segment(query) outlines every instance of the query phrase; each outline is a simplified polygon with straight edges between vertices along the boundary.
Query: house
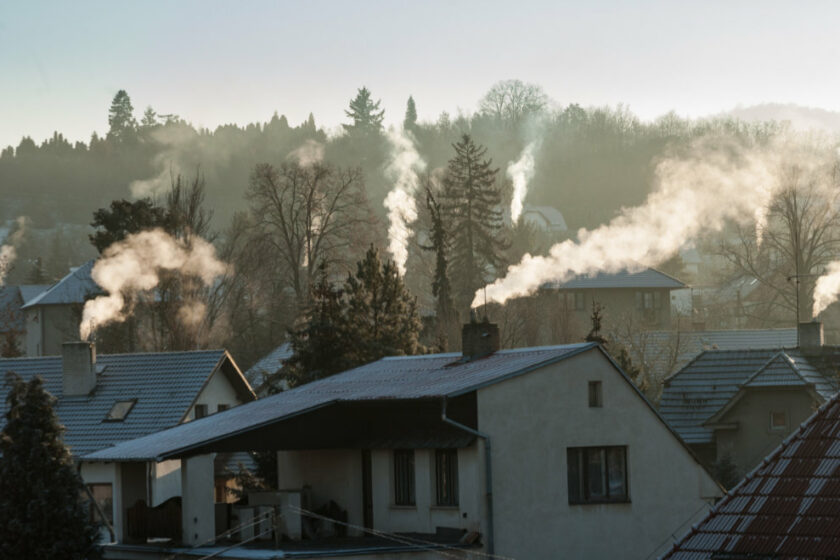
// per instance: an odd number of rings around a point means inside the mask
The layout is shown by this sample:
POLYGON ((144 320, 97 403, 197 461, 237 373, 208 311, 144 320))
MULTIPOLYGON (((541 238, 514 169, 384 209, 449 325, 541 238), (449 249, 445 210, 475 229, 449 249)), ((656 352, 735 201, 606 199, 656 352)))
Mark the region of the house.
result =
POLYGON ((0 337, 3 341, 3 346, 7 343, 13 344, 19 354, 24 354, 26 350, 26 325, 23 307, 48 287, 40 285, 7 285, 0 288, 0 337))
MULTIPOLYGON (((112 540, 121 538, 125 524, 124 516, 117 513, 141 498, 153 506, 181 493, 179 461, 167 461, 153 464, 137 463, 125 464, 84 462, 81 457, 101 449, 227 409, 254 400, 255 396, 229 354, 225 350, 132 354, 97 355, 93 344, 85 342, 63 344, 61 356, 33 358, 0 359, 0 373, 14 372, 26 380, 40 374, 47 391, 57 398, 56 411, 60 422, 66 429, 64 440, 76 461, 80 461, 80 472, 110 526, 112 540), (140 494, 131 494, 120 481, 133 478, 143 480, 145 491, 140 494)), ((0 418, 5 418, 7 386, 0 387, 0 418)))
POLYGON ((666 380, 660 403, 660 413, 707 465, 726 459, 732 462, 741 477, 757 464, 819 406, 831 398, 840 388, 837 372, 840 365, 840 349, 822 345, 822 326, 818 323, 802 323, 799 332, 799 345, 792 348, 770 348, 746 350, 706 350, 682 369, 666 380))
POLYGON ((804 423, 722 500, 663 557, 669 560, 758 559, 790 560, 801 559, 827 560, 840 558, 840 512, 837 499, 840 494, 840 395, 835 395, 804 423))
MULTIPOLYGON (((169 554, 225 554, 226 558, 254 558, 256 546, 265 557, 326 557, 427 559, 444 555, 462 557, 458 551, 530 559, 581 558, 647 558, 666 549, 673 535, 699 519, 723 491, 600 345, 592 343, 499 350, 499 328, 486 322, 464 325, 461 354, 453 353, 387 358, 232 409, 214 417, 193 422, 92 453, 84 460, 125 464, 182 459, 182 540, 163 545, 118 543, 105 547, 107 558, 159 558, 169 554), (249 504, 232 506, 235 515, 214 515, 209 473, 214 453, 251 450, 277 452, 279 492, 249 496, 249 504), (247 541, 244 525, 277 511, 275 539, 238 552, 238 543, 218 537, 228 531, 247 541), (338 540, 327 538, 329 534, 348 535, 338 540)), ((124 482, 141 486, 131 492, 145 493, 142 479, 124 482)), ((271 524, 259 534, 271 540, 271 524)))
POLYGON ((56 283, 22 306, 25 315, 26 329, 26 356, 49 356, 62 354, 62 343, 78 340, 79 334, 79 325, 84 301, 105 293, 90 276, 96 260, 90 260, 83 265, 73 269, 64 277, 56 283))
POLYGON ((664 273, 651 268, 635 272, 623 271, 612 274, 600 272, 593 275, 582 275, 565 282, 552 282, 542 286, 542 293, 556 294, 559 311, 571 315, 572 320, 580 324, 588 326, 593 304, 598 303, 604 308, 608 317, 614 322, 631 323, 638 328, 647 329, 666 329, 670 327, 672 314, 670 291, 686 288, 682 282, 664 273))
POLYGON ((537 206, 525 204, 522 210, 521 219, 532 226, 553 236, 557 236, 565 234, 568 230, 567 225, 562 213, 554 207, 548 206, 537 206))
MULTIPOLYGON (((283 367, 286 360, 290 359, 294 353, 290 343, 286 342, 276 348, 259 360, 250 368, 245 373, 245 377, 254 389, 257 394, 264 395, 267 391, 267 383, 278 374, 283 367)), ((290 386, 284 378, 280 380, 276 380, 280 389, 287 390, 290 386)))

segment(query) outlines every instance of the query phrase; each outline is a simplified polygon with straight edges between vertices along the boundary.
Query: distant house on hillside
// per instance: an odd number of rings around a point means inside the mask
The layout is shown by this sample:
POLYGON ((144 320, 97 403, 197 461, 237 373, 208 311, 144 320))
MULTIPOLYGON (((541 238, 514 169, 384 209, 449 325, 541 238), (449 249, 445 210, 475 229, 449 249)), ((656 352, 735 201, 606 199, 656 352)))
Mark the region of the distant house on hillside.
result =
POLYGON ((31 300, 22 307, 25 315, 26 327, 26 356, 48 356, 61 354, 63 342, 78 340, 79 335, 79 325, 81 318, 81 311, 85 301, 105 293, 92 278, 91 273, 95 260, 90 260, 82 266, 72 269, 66 276, 31 300))
POLYGON ((568 230, 567 225, 562 213, 554 207, 548 206, 536 206, 527 204, 523 206, 522 215, 522 219, 527 223, 538 229, 555 236, 565 234, 568 230))
POLYGON ((0 288, 0 338, 3 342, 1 347, 8 343, 13 345, 22 356, 26 353, 26 337, 27 327, 23 307, 48 287, 41 285, 8 285, 0 288))
POLYGON ((693 526, 663 558, 669 560, 762 559, 784 560, 809 559, 832 560, 840 557, 840 509, 837 504, 840 482, 840 395, 836 395, 816 412, 734 489, 710 511, 703 521, 693 526))
MULTIPOLYGON (((202 543, 202 554, 246 558, 229 551, 224 518, 215 517, 207 481, 214 453, 258 449, 277 452, 279 492, 249 494, 248 505, 236 506, 237 521, 265 519, 266 541, 249 544, 248 557, 389 558, 411 560, 480 556, 532 559, 581 558, 648 559, 665 550, 673 534, 691 526, 723 492, 684 444, 601 347, 593 343, 499 350, 499 329, 488 323, 470 323, 463 328, 462 353, 390 357, 244 405, 211 419, 200 420, 92 453, 84 460, 125 463, 182 459, 185 463, 181 520, 184 537, 165 546, 117 543, 105 547, 106 558, 151 558, 188 553, 202 543)), ((147 489, 138 478, 129 491, 141 494, 147 489)), ((246 540, 251 533, 240 530, 235 538, 246 540)))
POLYGON ((840 348, 822 345, 822 328, 820 323, 805 323, 800 326, 800 343, 798 347, 743 350, 706 350, 666 381, 660 404, 660 413, 707 464, 729 458, 742 476, 756 465, 819 406, 831 398, 840 388, 840 348))
POLYGON ((562 312, 569 313, 577 323, 588 326, 593 302, 604 306, 606 318, 613 322, 632 322, 640 328, 649 329, 668 329, 671 324, 671 306, 670 291, 686 287, 684 283, 664 273, 651 268, 636 272, 624 271, 612 274, 601 273, 579 276, 565 282, 552 282, 542 285, 542 293, 556 293, 559 297, 559 307, 562 312))
POLYGON ((284 380, 276 379, 277 375, 283 367, 285 363, 294 353, 290 343, 285 342, 273 350, 254 364, 254 365, 245 372, 245 376, 257 394, 263 395, 265 391, 267 382, 274 381, 277 385, 277 389, 288 390, 289 384, 284 380))
MULTIPOLYGON (((155 463, 89 463, 81 459, 84 455, 113 446, 119 443, 213 414, 255 399, 255 395, 228 353, 223 350, 157 353, 97 355, 93 345, 85 341, 64 344, 61 356, 33 358, 0 359, 0 376, 12 370, 26 381, 39 374, 44 380, 46 390, 57 398, 56 413, 65 430, 64 439, 76 461, 81 461, 81 475, 103 512, 113 534, 110 540, 122 538, 127 525, 125 510, 141 499, 150 506, 156 506, 181 493, 180 460, 155 463), (133 494, 131 488, 142 480, 143 492, 133 494)), ((215 494, 218 501, 224 501, 228 475, 224 470, 225 464, 209 475, 216 483, 215 494)), ((4 422, 7 388, 0 385, 0 428, 4 422)), ((228 456, 223 456, 227 465, 236 463, 228 456)), ((239 460, 248 461, 248 456, 240 456, 239 460)))

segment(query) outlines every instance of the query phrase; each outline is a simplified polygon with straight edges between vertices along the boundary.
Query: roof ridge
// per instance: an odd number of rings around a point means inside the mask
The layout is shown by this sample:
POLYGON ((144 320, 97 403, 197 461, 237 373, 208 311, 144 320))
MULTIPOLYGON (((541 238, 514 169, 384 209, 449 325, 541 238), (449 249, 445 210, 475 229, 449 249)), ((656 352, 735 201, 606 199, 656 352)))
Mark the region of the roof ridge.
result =
POLYGON ((769 365, 776 361, 777 358, 781 357, 794 371, 802 380, 807 382, 798 372, 793 364, 789 360, 790 360, 783 349, 774 354, 752 374, 747 377, 740 385, 740 387, 746 386, 754 380, 763 372, 767 369, 769 365), (789 359, 785 361, 786 356, 789 359))

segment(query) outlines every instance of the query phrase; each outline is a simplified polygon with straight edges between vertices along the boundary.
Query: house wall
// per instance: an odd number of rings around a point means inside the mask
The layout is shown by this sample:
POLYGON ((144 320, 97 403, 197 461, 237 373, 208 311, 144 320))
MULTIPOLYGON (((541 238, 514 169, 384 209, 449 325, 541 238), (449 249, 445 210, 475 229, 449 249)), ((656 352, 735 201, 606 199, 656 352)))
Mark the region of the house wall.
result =
POLYGON ((746 474, 774 449, 803 422, 813 414, 818 405, 811 393, 801 388, 791 390, 772 389, 762 390, 750 390, 728 411, 720 418, 720 423, 737 423, 737 429, 720 429, 715 431, 718 460, 729 454, 741 476, 746 474), (786 412, 788 421, 784 430, 775 430, 770 428, 770 412, 786 412))
MULTIPOLYGON (((112 512, 113 523, 117 542, 121 542, 123 533, 123 521, 122 516, 117 513, 123 511, 123 505, 121 487, 120 465, 117 463, 82 463, 80 473, 85 484, 111 484, 113 501, 112 512)), ((100 542, 111 542, 111 537, 106 527, 100 531, 100 542)))
POLYGON ((576 558, 599 558, 646 559, 660 553, 707 512, 712 498, 721 495, 721 490, 638 394, 599 351, 593 350, 477 391, 479 428, 491 437, 493 465, 493 494, 496 555, 535 559, 576 558), (629 503, 570 505, 568 491, 567 447, 627 445, 627 460, 629 503), (603 408, 588 407, 588 381, 602 381, 603 408))
POLYGON ((40 356, 61 355, 63 342, 78 340, 79 314, 73 305, 50 305, 48 306, 40 306, 26 310, 26 355, 31 357, 40 356))
POLYGON ((436 527, 451 527, 480 531, 483 514, 483 480, 479 463, 483 447, 479 442, 470 447, 458 450, 458 484, 459 504, 455 507, 435 506, 435 492, 434 449, 416 449, 414 458, 415 480, 415 506, 394 506, 394 481, 393 450, 377 450, 372 453, 373 510, 374 529, 390 532, 413 532, 434 533, 436 527))
POLYGON ((175 459, 149 465, 152 470, 151 483, 151 491, 152 507, 158 506, 170 498, 181 495, 181 476, 180 472, 181 464, 181 460, 175 459))
MULTIPOLYGON (((348 521, 350 525, 363 526, 362 487, 362 457, 361 450, 350 450, 282 451, 278 451, 278 490, 298 490, 307 486, 311 488, 311 499, 310 508, 317 509, 332 500, 348 512, 348 521)), ((353 535, 360 532, 349 529, 348 534, 353 535)))
POLYGON ((201 404, 207 405, 208 411, 208 415, 216 413, 219 404, 226 404, 231 407, 241 404, 233 387, 230 383, 221 369, 217 369, 212 375, 208 382, 199 394, 194 404, 190 409, 187 417, 185 421, 189 421, 195 419, 195 404, 201 404))
MULTIPOLYGON (((584 303, 582 310, 565 307, 577 323, 587 326, 591 325, 592 304, 597 301, 603 308, 605 328, 629 316, 639 327, 649 329, 666 329, 670 327, 671 321, 671 303, 669 289, 633 289, 620 288, 612 289, 558 290, 559 295, 578 293, 583 293, 584 303), (659 294, 660 308, 651 310, 648 315, 636 309, 636 292, 651 293, 655 292, 659 294)), ((557 305, 563 305, 561 299, 557 305)))

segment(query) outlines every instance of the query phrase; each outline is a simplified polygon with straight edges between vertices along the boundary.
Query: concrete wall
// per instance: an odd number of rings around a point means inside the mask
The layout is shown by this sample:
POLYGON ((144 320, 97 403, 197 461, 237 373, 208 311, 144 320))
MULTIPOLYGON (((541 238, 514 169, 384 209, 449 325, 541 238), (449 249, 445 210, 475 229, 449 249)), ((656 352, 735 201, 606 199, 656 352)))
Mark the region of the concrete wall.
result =
MULTIPOLYGON (((117 542, 122 541, 123 529, 123 521, 122 516, 118 513, 123 511, 123 505, 121 487, 120 465, 116 463, 82 463, 80 472, 85 484, 111 484, 113 500, 112 515, 117 542)), ((105 527, 100 532, 101 542, 111 542, 111 535, 105 527)))
MULTIPOLYGON (((207 406, 208 414, 213 414, 217 412, 219 404, 225 404, 229 407, 233 407, 240 403, 235 391, 225 375, 221 370, 216 370, 210 379, 198 396, 194 404, 202 404, 207 406)), ((195 419, 195 405, 189 411, 186 421, 195 419)))
POLYGON ((748 390, 743 397, 719 419, 721 423, 737 423, 737 429, 720 429, 715 431, 718 460, 728 454, 735 464, 741 477, 747 473, 758 464, 805 420, 812 415, 818 406, 812 395, 804 389, 798 388, 793 390, 773 389, 748 390), (785 412, 788 420, 787 425, 784 429, 770 429, 770 412, 785 412))
POLYGON ((374 528, 389 532, 413 532, 434 533, 436 527, 453 527, 480 531, 484 509, 483 505, 484 487, 479 465, 483 463, 483 448, 479 442, 468 448, 458 450, 458 475, 459 505, 452 507, 435 506, 435 491, 434 450, 424 449, 415 450, 414 464, 415 474, 415 506, 394 506, 394 483, 393 450, 377 450, 372 452, 373 512, 374 528))
MULTIPOLYGON (((308 507, 317 509, 332 500, 348 512, 348 522, 353 525, 363 526, 362 487, 362 455, 360 450, 319 450, 315 451, 278 451, 278 489, 283 490, 297 490, 307 486, 311 487, 311 502, 308 507)), ((359 534, 359 531, 349 530, 350 535, 359 534)))
POLYGON ((599 351, 594 350, 478 391, 479 429, 490 434, 493 452, 493 478, 496 554, 527 559, 584 558, 645 559, 662 551, 706 513, 711 497, 721 494, 717 486, 670 431, 599 351), (567 447, 627 445, 627 458, 629 503, 570 505, 568 496, 567 447), (588 381, 603 382, 603 408, 588 407, 588 381))
POLYGON ((182 539, 185 545, 199 545, 212 541, 215 535, 214 477, 213 466, 214 453, 187 458, 182 461, 181 473, 182 481, 181 485, 184 490, 182 501, 182 539))

